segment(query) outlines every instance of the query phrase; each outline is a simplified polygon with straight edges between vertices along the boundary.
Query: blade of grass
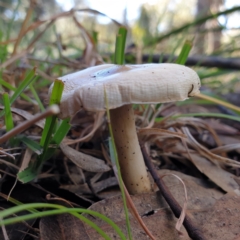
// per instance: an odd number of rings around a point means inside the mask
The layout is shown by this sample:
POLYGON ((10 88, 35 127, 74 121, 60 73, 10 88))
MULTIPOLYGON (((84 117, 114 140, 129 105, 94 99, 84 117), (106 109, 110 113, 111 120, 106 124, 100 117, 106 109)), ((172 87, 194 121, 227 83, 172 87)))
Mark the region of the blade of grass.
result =
POLYGON ((29 73, 26 77, 21 83, 16 90, 12 96, 10 100, 11 106, 13 103, 17 98, 26 88, 26 87, 30 85, 30 83, 34 82, 36 79, 36 67, 34 67, 29 73))
MULTIPOLYGON (((236 121, 240 122, 240 117, 233 116, 225 114, 215 113, 189 113, 185 114, 180 114, 169 117, 172 119, 174 119, 182 117, 208 117, 223 118, 236 121)), ((155 119, 155 122, 160 122, 165 118, 161 117, 160 117, 155 119)))
MULTIPOLYGON (((11 111, 10 102, 9 96, 8 93, 3 93, 3 99, 5 114, 5 123, 7 132, 8 132, 14 128, 14 125, 11 111)), ((14 144, 14 140, 15 139, 11 138, 8 140, 10 141, 10 145, 13 146, 14 144)))
MULTIPOLYGON (((19 180, 24 183, 30 182, 31 181, 35 178, 36 178, 44 162, 47 160, 54 154, 55 148, 49 148, 49 144, 50 144, 53 138, 52 136, 55 130, 57 122, 57 116, 52 116, 46 118, 45 124, 42 135, 40 143, 40 147, 43 149, 42 154, 40 154, 35 162, 17 175, 19 180)), ((59 104, 60 102, 64 86, 64 83, 60 80, 55 80, 50 98, 50 106, 54 104, 59 104)), ((63 125, 60 125, 60 128, 56 132, 55 140, 57 143, 62 141, 62 139, 66 134, 69 129, 70 125, 67 125, 67 120, 63 121, 63 125), (56 140, 57 137, 58 138, 59 137, 60 138, 56 140)))
POLYGON ((197 95, 195 96, 198 97, 202 99, 210 101, 215 103, 226 107, 235 111, 239 114, 240 114, 240 107, 234 105, 229 103, 216 98, 214 98, 210 96, 205 95, 205 94, 200 93, 197 95))
POLYGON ((60 143, 61 143, 63 139, 67 134, 71 126, 69 123, 70 119, 68 118, 69 119, 64 119, 61 123, 59 127, 57 129, 56 133, 55 133, 51 142, 54 144, 57 144, 58 147, 60 143))
POLYGON ((34 97, 37 102, 39 107, 41 110, 42 111, 46 110, 45 109, 36 91, 32 83, 29 85, 29 87, 34 97))
MULTIPOLYGON (((45 118, 54 114, 58 114, 59 112, 59 107, 56 105, 52 105, 46 110, 42 113, 37 115, 37 116, 23 124, 22 125, 17 127, 12 130, 12 134, 16 133, 16 134, 22 131, 30 126, 35 122, 41 120, 39 119, 45 118)), ((24 183, 28 182, 34 179, 37 175, 42 162, 42 159, 40 158, 41 159, 35 162, 31 165, 26 168, 26 169, 22 171, 17 174, 18 180, 24 183)), ((1 140, 0 138, 0 144, 1 142, 2 138, 1 140)), ((42 156, 43 154, 39 155, 42 156)), ((41 144, 40 147, 42 147, 41 144)))
POLYGON ((210 14, 207 16, 200 18, 196 19, 196 20, 186 24, 178 28, 176 28, 166 33, 161 36, 151 39, 148 42, 146 46, 147 47, 154 45, 167 38, 172 35, 177 34, 188 28, 192 27, 205 22, 210 19, 213 19, 219 17, 217 16, 226 15, 232 13, 236 11, 240 11, 240 6, 238 6, 231 8, 214 14, 210 14))
MULTIPOLYGON (((121 175, 120 166, 118 161, 118 157, 116 148, 113 135, 113 131, 112 131, 110 115, 106 91, 104 91, 104 98, 106 107, 108 123, 110 135, 110 146, 112 147, 114 154, 112 155, 112 159, 115 163, 117 168, 117 172, 119 181, 119 186, 120 188, 123 201, 124 209, 126 218, 126 222, 128 234, 129 239, 131 240, 132 238, 130 223, 129 216, 126 199, 123 183, 121 175)), ((114 63, 117 64, 122 65, 124 62, 124 53, 126 40, 127 32, 126 28, 120 26, 118 34, 116 38, 115 52, 115 56, 114 63)))
MULTIPOLYGON (((63 82, 60 80, 55 80, 53 87, 51 97, 50 95, 50 100, 49 105, 55 104, 59 104, 61 99, 62 94, 64 86, 63 82)), ((52 123, 52 125, 55 125, 56 119, 56 118, 57 117, 49 117, 51 118, 47 118, 46 121, 42 135, 40 143, 41 146, 45 146, 45 149, 49 143, 51 139, 48 138, 48 134, 50 137, 53 132, 53 128, 51 133, 49 133, 49 131, 52 123), (47 142, 48 140, 48 144, 47 142)), ((52 126, 53 127, 55 126, 52 126)))
MULTIPOLYGON (((42 135, 40 143, 40 145, 43 149, 43 150, 42 154, 40 154, 35 162, 24 170, 18 173, 18 178, 21 182, 26 183, 31 181, 36 178, 38 174, 41 169, 43 163, 51 157, 54 152, 54 149, 50 148, 49 147, 50 142, 51 142, 55 127, 56 127, 57 117, 58 116, 54 115, 46 118, 45 124, 42 135)), ((64 86, 64 83, 60 80, 55 80, 50 98, 50 107, 54 104, 59 104, 60 102, 64 86)))
MULTIPOLYGON (((18 89, 14 87, 10 84, 2 79, 0 79, 0 84, 6 88, 15 92, 15 91, 18 89)), ((33 102, 33 100, 25 94, 23 93, 21 93, 20 96, 25 100, 29 102, 33 102)))
POLYGON ((182 48, 180 53, 176 61, 177 65, 178 64, 184 65, 186 62, 189 54, 193 45, 192 41, 188 40, 186 40, 183 47, 182 48))
POLYGON ((29 148, 34 152, 39 155, 41 154, 43 150, 39 143, 36 142, 29 138, 25 136, 19 136, 18 139, 22 141, 20 142, 22 142, 29 148))
MULTIPOLYGON (((35 72, 36 72, 36 68, 34 67, 29 73, 25 79, 23 80, 14 93, 10 99, 10 105, 14 104, 13 103, 21 93, 25 90, 28 85, 36 79, 35 72)), ((0 114, 0 118, 1 117, 4 115, 5 111, 3 109, 0 114)))
POLYGON ((116 38, 115 51, 114 63, 117 64, 121 65, 124 64, 124 57, 125 45, 126 41, 127 29, 124 27, 120 27, 119 30, 118 34, 116 38))
POLYGON ((68 213, 87 223, 88 224, 101 234, 105 239, 107 239, 111 240, 97 225, 82 215, 78 214, 79 213, 84 213, 100 218, 114 228, 115 231, 117 232, 121 239, 126 240, 126 238, 120 229, 112 220, 108 218, 104 215, 94 211, 88 209, 74 208, 67 208, 63 206, 55 204, 41 203, 32 203, 28 204, 24 204, 7 209, 0 212, 0 218, 3 219, 3 220, 0 221, 0 225, 4 225, 11 224, 16 222, 28 220, 29 219, 41 217, 64 213, 68 213), (4 218, 16 213, 19 212, 30 209, 34 209, 35 210, 37 208, 52 208, 57 210, 44 211, 42 212, 35 212, 31 214, 22 216, 5 219, 2 218, 4 218))
POLYGON ((174 116, 171 118, 187 117, 210 117, 223 118, 236 121, 240 122, 240 117, 233 116, 225 114, 215 113, 190 113, 188 114, 182 114, 174 116))
MULTIPOLYGON (((40 157, 39 164, 41 165, 44 160, 45 162, 45 156, 47 152, 48 148, 49 145, 52 139, 52 135, 54 131, 55 125, 56 127, 57 116, 52 116, 48 118, 47 117, 43 132, 42 137, 40 144, 41 145, 43 146, 43 153, 40 157)), ((64 83, 60 80, 55 80, 50 98, 50 105, 56 104, 60 104, 62 94, 64 86, 64 83)))

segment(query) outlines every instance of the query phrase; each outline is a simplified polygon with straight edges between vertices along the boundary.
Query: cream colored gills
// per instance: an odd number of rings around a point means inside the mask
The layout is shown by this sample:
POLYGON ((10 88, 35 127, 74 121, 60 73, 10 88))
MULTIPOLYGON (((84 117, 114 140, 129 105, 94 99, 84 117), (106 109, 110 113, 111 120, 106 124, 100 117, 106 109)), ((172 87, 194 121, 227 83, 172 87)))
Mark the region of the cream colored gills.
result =
POLYGON ((104 91, 106 92, 111 116, 111 123, 114 129, 114 136, 117 147, 121 169, 124 181, 130 193, 132 194, 151 191, 150 183, 139 146, 137 135, 135 127, 134 114, 131 108, 131 104, 144 103, 158 103, 180 101, 184 100, 199 93, 200 84, 200 80, 196 72, 189 68, 178 64, 169 64, 164 64, 122 65, 105 64, 89 68, 60 78, 64 83, 65 86, 60 106, 61 112, 59 117, 64 118, 71 117, 82 108, 88 111, 103 111, 106 109, 104 97, 104 91))

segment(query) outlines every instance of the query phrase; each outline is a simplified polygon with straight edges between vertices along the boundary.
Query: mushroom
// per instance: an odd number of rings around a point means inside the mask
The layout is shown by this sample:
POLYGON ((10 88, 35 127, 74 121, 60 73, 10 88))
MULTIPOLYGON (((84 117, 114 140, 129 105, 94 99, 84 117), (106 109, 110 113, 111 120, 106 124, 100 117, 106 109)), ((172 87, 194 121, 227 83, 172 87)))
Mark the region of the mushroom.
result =
POLYGON ((58 78, 64 82, 64 89, 60 106, 60 118, 72 117, 82 108, 88 111, 106 111, 104 95, 105 90, 110 111, 111 122, 123 180, 129 192, 134 194, 152 191, 150 182, 139 145, 135 124, 135 119, 132 107, 132 104, 163 103, 168 102, 181 101, 198 94, 200 86, 200 80, 197 74, 191 69, 181 65, 164 63, 166 64, 121 65, 106 64, 88 68, 78 72, 58 78))

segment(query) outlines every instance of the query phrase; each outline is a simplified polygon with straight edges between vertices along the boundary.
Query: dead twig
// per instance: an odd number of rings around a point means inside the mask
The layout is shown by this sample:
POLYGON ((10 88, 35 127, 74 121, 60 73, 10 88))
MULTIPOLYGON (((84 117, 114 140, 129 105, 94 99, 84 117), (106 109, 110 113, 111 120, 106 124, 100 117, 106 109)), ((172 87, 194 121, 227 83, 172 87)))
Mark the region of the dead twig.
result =
MULTIPOLYGON (((141 148, 145 163, 154 180, 154 181, 160 190, 165 200, 166 200, 175 216, 175 217, 179 218, 182 210, 181 206, 179 204, 172 195, 165 185, 163 181, 158 175, 157 171, 155 170, 153 165, 148 155, 145 147, 144 144, 141 144, 141 148)), ((192 221, 190 217, 186 214, 183 224, 187 231, 190 237, 194 240, 206 240, 201 231, 192 221)))

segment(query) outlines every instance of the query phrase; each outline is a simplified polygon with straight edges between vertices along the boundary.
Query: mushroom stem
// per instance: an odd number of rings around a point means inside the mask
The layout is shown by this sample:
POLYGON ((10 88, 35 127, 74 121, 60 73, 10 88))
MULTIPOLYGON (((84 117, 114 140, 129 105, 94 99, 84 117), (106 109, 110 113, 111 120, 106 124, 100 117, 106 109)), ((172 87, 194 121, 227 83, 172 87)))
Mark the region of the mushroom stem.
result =
POLYGON ((147 192, 151 192, 151 186, 146 169, 146 168, 140 147, 136 131, 135 123, 135 119, 132 107, 132 105, 126 105, 115 109, 110 110, 111 123, 113 131, 114 138, 117 150, 120 167, 123 180, 130 194, 134 194, 147 192))

